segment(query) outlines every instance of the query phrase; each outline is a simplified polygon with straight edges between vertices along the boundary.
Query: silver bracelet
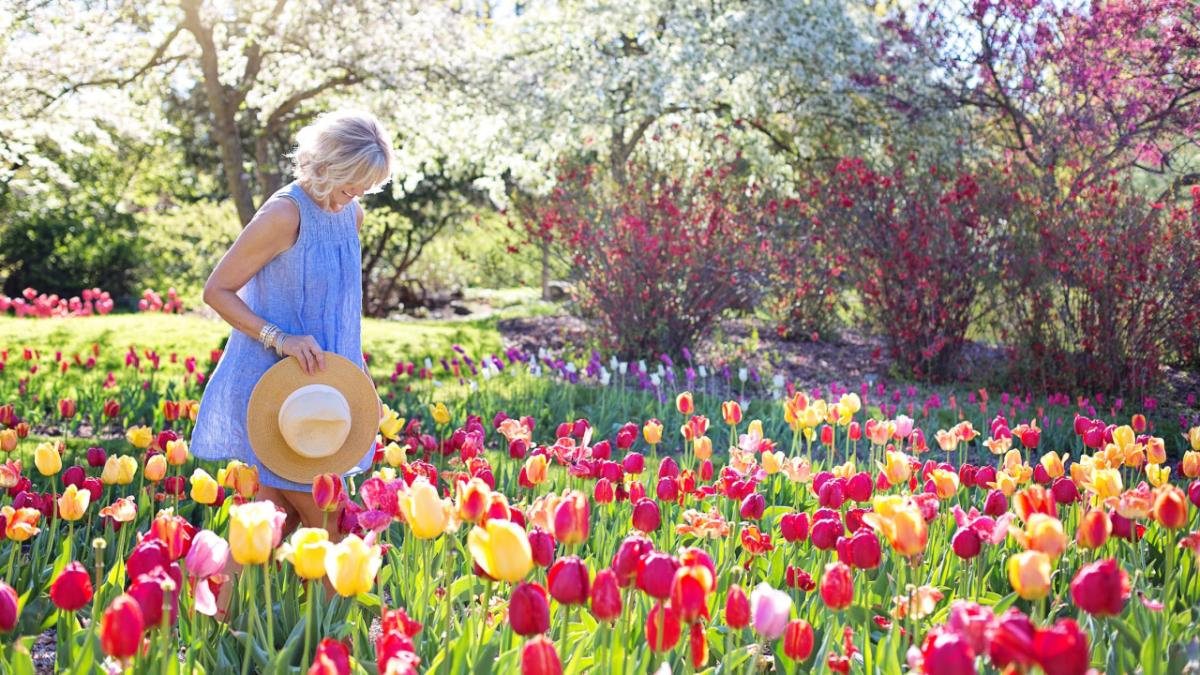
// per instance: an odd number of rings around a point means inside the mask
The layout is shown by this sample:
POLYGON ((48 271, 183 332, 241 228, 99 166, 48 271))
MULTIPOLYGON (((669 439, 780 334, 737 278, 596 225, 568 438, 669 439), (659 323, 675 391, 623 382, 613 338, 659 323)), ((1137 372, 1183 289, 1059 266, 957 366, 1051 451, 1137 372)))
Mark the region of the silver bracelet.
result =
POLYGON ((260 333, 260 337, 259 340, 264 348, 271 348, 277 336, 282 333, 281 329, 277 326, 273 324, 267 324, 260 333))
POLYGON ((278 356, 284 356, 283 347, 284 340, 290 336, 280 330, 276 335, 273 344, 275 350, 278 356))

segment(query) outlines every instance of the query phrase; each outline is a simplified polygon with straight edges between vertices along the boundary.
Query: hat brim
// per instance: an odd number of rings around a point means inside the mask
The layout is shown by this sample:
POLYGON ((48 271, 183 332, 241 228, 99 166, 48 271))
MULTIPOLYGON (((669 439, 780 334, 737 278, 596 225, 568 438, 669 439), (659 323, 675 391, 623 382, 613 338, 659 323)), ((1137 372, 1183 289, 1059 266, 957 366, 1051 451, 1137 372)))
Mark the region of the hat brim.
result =
POLYGON ((300 483, 312 483, 316 476, 327 473, 342 475, 358 464, 372 448, 379 425, 378 397, 367 374, 348 359, 332 352, 324 352, 325 368, 311 375, 305 374, 296 358, 288 357, 275 364, 263 374, 252 391, 247 408, 247 427, 250 444, 255 454, 265 467, 283 479, 300 483), (345 397, 351 411, 351 426, 348 436, 338 450, 325 457, 309 458, 295 452, 280 433, 277 416, 283 401, 300 386, 322 383, 335 388, 345 397))

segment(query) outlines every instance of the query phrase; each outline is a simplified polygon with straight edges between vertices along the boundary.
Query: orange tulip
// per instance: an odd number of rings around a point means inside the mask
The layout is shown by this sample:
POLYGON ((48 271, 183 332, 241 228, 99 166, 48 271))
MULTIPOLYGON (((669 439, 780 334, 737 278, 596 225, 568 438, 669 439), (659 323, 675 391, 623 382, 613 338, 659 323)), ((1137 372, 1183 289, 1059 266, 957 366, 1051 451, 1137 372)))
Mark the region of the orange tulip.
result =
POLYGON ((1036 600, 1046 597, 1050 591, 1051 559, 1045 553, 1035 550, 1028 550, 1016 554, 1010 557, 1007 565, 1010 582, 1015 592, 1021 597, 1028 600, 1036 600))
POLYGON ((692 394, 689 392, 683 392, 677 396, 676 401, 677 410, 684 415, 691 415, 694 411, 694 402, 692 394))
POLYGON ((739 424, 742 419, 743 413, 740 404, 736 401, 727 401, 722 404, 722 414, 725 422, 730 426, 739 424))
POLYGON ((1153 505, 1152 513, 1154 520, 1166 529, 1178 529, 1185 526, 1188 520, 1188 513, 1187 500, 1183 492, 1179 487, 1171 485, 1164 485, 1156 490, 1153 505))

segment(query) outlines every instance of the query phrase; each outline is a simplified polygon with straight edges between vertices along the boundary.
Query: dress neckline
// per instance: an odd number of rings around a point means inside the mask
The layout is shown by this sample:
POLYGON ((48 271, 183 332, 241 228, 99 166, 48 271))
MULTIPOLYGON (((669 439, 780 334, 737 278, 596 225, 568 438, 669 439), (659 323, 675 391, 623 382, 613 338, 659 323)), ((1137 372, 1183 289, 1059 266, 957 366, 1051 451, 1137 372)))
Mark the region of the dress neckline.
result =
POLYGON ((353 203, 353 199, 345 204, 342 208, 337 211, 330 211, 322 207, 307 191, 299 181, 293 181, 296 187, 314 207, 323 213, 330 215, 340 215, 353 203))

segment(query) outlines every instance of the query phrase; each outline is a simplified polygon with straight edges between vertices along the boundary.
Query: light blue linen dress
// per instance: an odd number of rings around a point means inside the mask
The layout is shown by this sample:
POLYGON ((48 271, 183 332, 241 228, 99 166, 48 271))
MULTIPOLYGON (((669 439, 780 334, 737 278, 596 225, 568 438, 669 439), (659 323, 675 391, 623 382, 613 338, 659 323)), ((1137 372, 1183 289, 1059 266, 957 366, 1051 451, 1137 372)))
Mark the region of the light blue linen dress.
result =
MULTIPOLYGON (((337 353, 362 368, 364 363, 361 345, 362 276, 360 242, 356 226, 357 205, 352 201, 335 214, 321 209, 295 181, 276 192, 270 199, 291 199, 301 212, 297 243, 265 264, 238 293, 255 314, 277 325, 288 335, 312 335, 324 351, 337 353)), ((281 359, 273 349, 264 348, 257 340, 233 328, 221 358, 202 395, 197 420, 190 441, 190 451, 198 458, 206 460, 236 459, 259 467, 260 484, 287 490, 309 491, 312 484, 297 483, 281 478, 259 462, 250 445, 246 426, 248 398, 262 374, 281 359)), ((347 475, 368 470, 375 452, 373 440, 370 448, 363 448, 364 458, 347 475)))

